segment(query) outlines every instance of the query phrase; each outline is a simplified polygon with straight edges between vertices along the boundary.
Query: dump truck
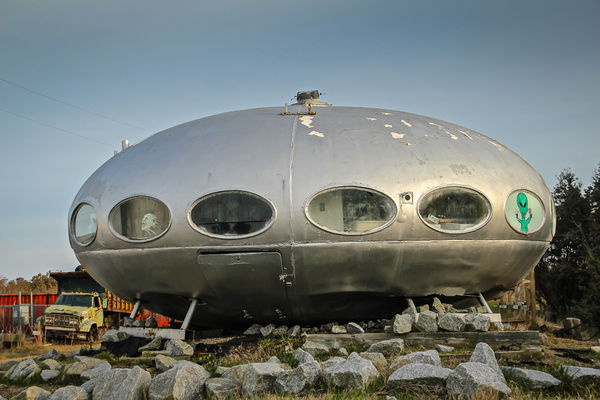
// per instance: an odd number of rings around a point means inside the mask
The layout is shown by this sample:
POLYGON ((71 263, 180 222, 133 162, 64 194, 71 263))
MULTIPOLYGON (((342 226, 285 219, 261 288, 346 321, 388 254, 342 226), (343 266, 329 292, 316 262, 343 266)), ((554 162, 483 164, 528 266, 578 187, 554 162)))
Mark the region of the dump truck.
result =
MULTIPOLYGON (((89 340, 97 340, 105 330, 117 328, 123 319, 131 313, 133 305, 105 289, 90 276, 85 269, 79 268, 73 272, 54 272, 49 275, 58 282, 58 291, 59 295, 55 303, 45 310, 42 320, 44 332, 47 338, 67 338, 89 340)), ((152 314, 160 326, 169 325, 169 318, 142 310, 139 318, 145 319, 152 314)))

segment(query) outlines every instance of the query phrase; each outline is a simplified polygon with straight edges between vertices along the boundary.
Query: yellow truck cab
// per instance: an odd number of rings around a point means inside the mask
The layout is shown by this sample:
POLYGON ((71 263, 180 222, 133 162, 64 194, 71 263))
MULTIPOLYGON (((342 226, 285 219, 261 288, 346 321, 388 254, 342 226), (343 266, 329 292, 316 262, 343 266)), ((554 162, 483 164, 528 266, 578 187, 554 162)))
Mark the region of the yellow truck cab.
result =
POLYGON ((104 314, 102 304, 102 299, 98 293, 68 292, 63 292, 58 297, 54 305, 49 306, 44 313, 43 324, 46 337, 66 337, 89 340, 97 340, 99 329, 104 326, 104 314))

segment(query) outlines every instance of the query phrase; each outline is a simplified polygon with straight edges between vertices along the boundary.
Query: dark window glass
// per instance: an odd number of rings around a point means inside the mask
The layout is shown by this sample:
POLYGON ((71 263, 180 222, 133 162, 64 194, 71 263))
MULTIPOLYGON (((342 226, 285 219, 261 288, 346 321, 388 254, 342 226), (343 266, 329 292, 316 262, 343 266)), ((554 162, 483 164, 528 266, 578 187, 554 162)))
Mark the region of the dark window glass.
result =
POLYGON ((96 215, 93 207, 88 204, 81 204, 74 213, 74 218, 72 228, 76 241, 83 245, 88 245, 94 240, 97 230, 97 226, 96 215))
POLYGON ((71 306, 88 307, 92 306, 92 296, 88 295, 66 294, 60 294, 54 304, 59 305, 71 306))
POLYGON ((222 192, 205 197, 197 202, 190 211, 190 222, 202 232, 210 235, 230 237, 249 235, 265 229, 271 224, 274 218, 274 211, 268 202, 256 195, 246 192, 222 192))
POLYGON ((435 190, 429 193, 420 201, 419 208, 419 213, 424 222, 434 229, 454 233, 458 233, 475 229, 487 221, 490 214, 490 207, 488 202, 482 195, 475 191, 470 189, 458 187, 448 187, 435 190))
POLYGON ((310 220, 319 227, 338 233, 358 234, 373 231, 388 223, 395 215, 395 204, 388 197, 376 192, 359 188, 337 188, 325 191, 313 197, 307 206, 306 212, 310 220))

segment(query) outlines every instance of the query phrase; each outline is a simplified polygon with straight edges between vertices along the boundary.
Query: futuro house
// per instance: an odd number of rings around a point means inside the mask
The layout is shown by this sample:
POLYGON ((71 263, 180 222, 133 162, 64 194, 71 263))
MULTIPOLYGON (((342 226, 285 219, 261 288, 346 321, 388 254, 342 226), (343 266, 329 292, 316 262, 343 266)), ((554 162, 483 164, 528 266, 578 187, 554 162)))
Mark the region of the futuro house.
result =
POLYGON ((71 245, 80 261, 97 281, 126 300, 138 301, 147 309, 190 322, 192 326, 241 326, 256 322, 278 321, 282 323, 372 319, 405 308, 407 299, 437 295, 460 298, 482 294, 489 299, 512 287, 533 268, 549 245, 555 225, 552 195, 540 175, 525 160, 500 143, 469 129, 429 117, 389 110, 325 105, 316 92, 298 93, 298 105, 229 112, 188 122, 158 133, 118 153, 91 176, 76 195, 69 213, 71 245))

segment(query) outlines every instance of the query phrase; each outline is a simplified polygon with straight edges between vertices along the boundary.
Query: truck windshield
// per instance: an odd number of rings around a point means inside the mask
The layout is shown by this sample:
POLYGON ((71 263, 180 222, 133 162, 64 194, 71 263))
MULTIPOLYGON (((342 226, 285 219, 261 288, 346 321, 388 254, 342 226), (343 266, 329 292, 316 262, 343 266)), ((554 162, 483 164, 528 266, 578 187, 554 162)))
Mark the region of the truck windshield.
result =
POLYGON ((92 303, 92 296, 88 295, 64 294, 60 294, 55 303, 57 305, 73 306, 86 307, 91 307, 92 303))

